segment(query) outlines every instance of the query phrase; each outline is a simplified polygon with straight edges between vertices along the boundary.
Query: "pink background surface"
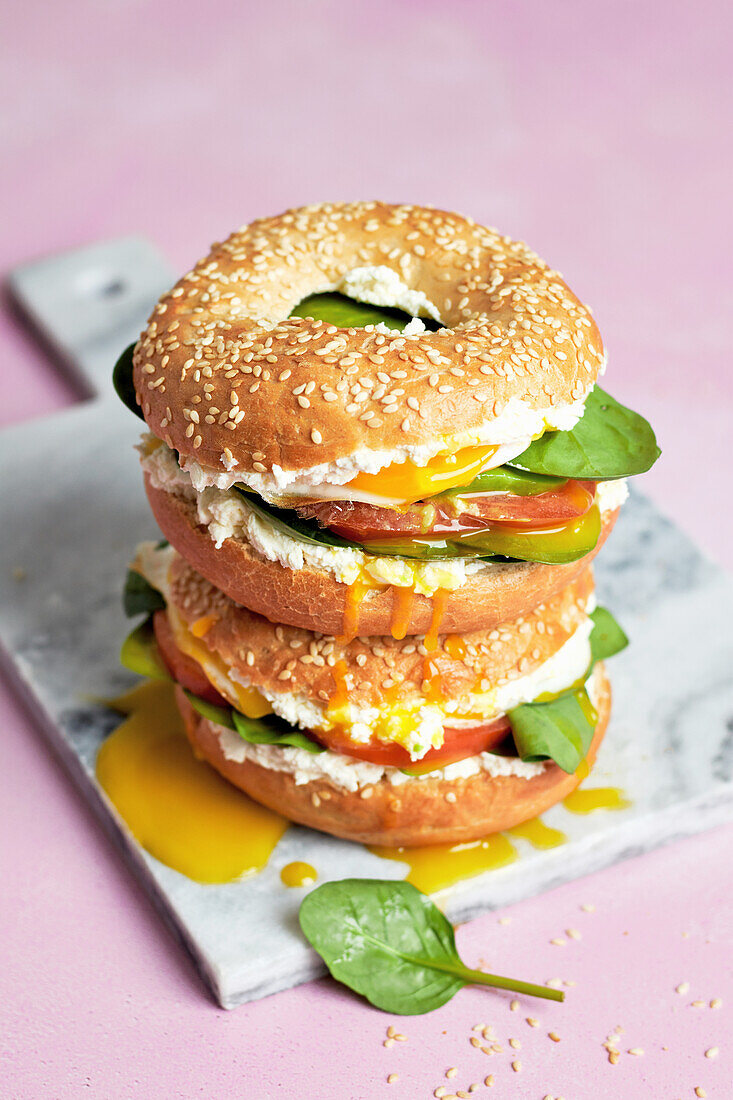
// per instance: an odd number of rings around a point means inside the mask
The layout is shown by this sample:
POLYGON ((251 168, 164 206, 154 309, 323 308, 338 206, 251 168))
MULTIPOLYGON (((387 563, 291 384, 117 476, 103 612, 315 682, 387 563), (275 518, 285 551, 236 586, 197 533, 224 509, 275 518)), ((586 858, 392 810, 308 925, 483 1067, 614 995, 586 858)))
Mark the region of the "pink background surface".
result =
MULTIPOLYGON (((652 418, 665 454, 643 485, 715 558, 731 565, 733 525, 720 493, 720 470, 727 471, 733 403, 731 376, 731 161, 724 144, 730 125, 730 9, 727 3, 432 2, 190 3, 80 0, 60 6, 37 1, 13 6, 0 48, 2 158, 1 267, 121 232, 147 234, 183 269, 204 252, 210 241, 255 216, 323 198, 379 197, 454 207, 530 241, 594 307, 610 353, 610 389, 652 418)), ((0 685, 3 757, 0 781, 3 959, 0 975, 1 1092, 14 1098, 251 1096, 360 1098, 429 1096, 438 1084, 464 1089, 494 1072, 496 1097, 689 1097, 701 1085, 710 1097, 730 1097, 733 1074, 725 1038, 731 1031, 732 826, 648 855, 513 908, 505 926, 492 914, 460 930, 466 961, 536 980, 558 976, 575 982, 563 1007, 527 1002, 516 1015, 502 996, 471 989, 431 1016, 393 1021, 325 980, 227 1014, 216 1008, 7 688, 0 685), (480 1021, 522 1041, 520 1075, 511 1072, 509 1051, 490 1059, 469 1045, 470 1028, 480 1021), (617 1024, 625 1029, 618 1046, 645 1050, 611 1067, 600 1044, 617 1024), (385 1050, 381 1039, 392 1022, 409 1040, 385 1050), (548 940, 576 927, 584 938, 561 949, 548 940), (690 1006, 716 996, 725 1000, 720 1010, 690 1006)), ((0 423, 39 416, 76 398, 10 310, 0 312, 0 423)))

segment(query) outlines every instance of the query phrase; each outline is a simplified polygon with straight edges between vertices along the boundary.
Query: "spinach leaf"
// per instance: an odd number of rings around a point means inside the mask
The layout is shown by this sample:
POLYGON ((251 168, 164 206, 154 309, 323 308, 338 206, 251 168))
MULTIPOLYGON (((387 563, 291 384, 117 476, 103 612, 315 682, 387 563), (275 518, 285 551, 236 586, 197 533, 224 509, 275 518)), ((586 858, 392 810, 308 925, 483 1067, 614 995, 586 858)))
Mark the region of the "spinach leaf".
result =
POLYGON ((629 640, 625 633, 610 612, 605 608, 599 606, 591 613, 590 617, 594 624, 590 637, 591 650, 593 663, 613 656, 628 646, 629 640))
POLYGON ((377 1008, 400 1015, 424 1014, 448 1002, 464 985, 479 984, 558 1001, 565 999, 561 991, 469 969, 458 956, 452 925, 430 899, 409 883, 389 880, 348 879, 326 883, 312 891, 301 904, 299 918, 303 933, 325 962, 334 978, 365 997, 377 1008))
POLYGON ((231 730, 235 730, 233 716, 234 712, 231 707, 221 707, 211 703, 201 698, 188 690, 184 689, 184 693, 194 710, 201 716, 208 720, 231 730))
POLYGON ((124 667, 140 675, 150 678, 172 681, 172 678, 160 656, 155 639, 151 618, 139 625, 125 640, 120 653, 120 660, 124 667))
MULTIPOLYGON (((291 312, 291 316, 306 317, 324 321, 342 328, 361 328, 382 323, 393 330, 402 331, 412 318, 409 314, 397 308, 370 305, 336 292, 328 292, 312 295, 302 300, 291 312)), ((436 330, 442 326, 431 318, 423 317, 422 321, 429 330, 436 330)))
POLYGON ((112 379, 114 388, 119 398, 135 415, 144 420, 143 414, 140 407, 137 403, 135 389, 133 383, 133 353, 135 346, 134 342, 124 350, 118 359, 113 370, 112 379))
POLYGON ((123 592, 123 609, 127 617, 133 617, 142 614, 150 615, 153 611, 165 608, 165 602, 161 594, 139 573, 132 569, 128 569, 123 592))
MULTIPOLYGON (((517 753, 524 762, 553 760, 566 772, 573 773, 586 755, 593 736, 597 719, 586 690, 576 686, 550 700, 521 705, 508 712, 517 753)), ((611 613, 605 607, 598 607, 590 615, 593 625, 590 637, 591 661, 584 681, 590 677, 596 662, 615 655, 628 645, 628 638, 611 613)))
POLYGON ((507 711, 518 756, 525 762, 537 762, 552 760, 565 772, 572 774, 586 756, 593 737, 595 726, 594 712, 585 688, 582 688, 546 702, 524 704, 507 711))
POLYGON ((185 694, 195 711, 203 717, 215 723, 238 733, 246 742, 254 744, 269 744, 301 748, 312 753, 319 753, 325 751, 323 747, 275 715, 259 719, 249 718, 231 707, 221 707, 207 701, 184 689, 185 694))
POLYGON ((234 709, 232 715, 235 729, 245 741, 255 744, 267 744, 300 748, 315 754, 325 751, 324 747, 311 739, 304 733, 296 729, 284 720, 274 716, 269 716, 259 719, 250 719, 234 709))
POLYGON ((661 454, 651 427, 643 417, 622 405, 596 385, 587 397, 583 416, 572 430, 548 432, 535 441, 520 455, 510 464, 535 473, 571 478, 604 480, 629 476, 647 471, 661 454))
POLYGON ((293 537, 313 544, 364 550, 361 544, 341 537, 327 529, 321 527, 315 520, 303 519, 293 510, 276 507, 243 486, 236 485, 232 486, 242 495, 251 509, 277 529, 293 537))

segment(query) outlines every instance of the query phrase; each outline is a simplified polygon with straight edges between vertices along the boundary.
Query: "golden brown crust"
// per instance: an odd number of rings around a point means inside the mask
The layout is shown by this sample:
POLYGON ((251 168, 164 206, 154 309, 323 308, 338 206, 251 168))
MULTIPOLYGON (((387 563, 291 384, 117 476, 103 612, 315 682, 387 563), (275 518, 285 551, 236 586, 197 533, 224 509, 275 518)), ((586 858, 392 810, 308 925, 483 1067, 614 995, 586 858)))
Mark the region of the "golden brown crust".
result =
POLYGON ((594 587, 590 568, 545 604, 496 629, 465 634, 458 640, 438 636, 428 660, 422 636, 398 640, 391 637, 363 637, 346 643, 296 627, 277 625, 230 600, 203 578, 180 556, 174 557, 169 570, 169 611, 174 611, 189 628, 197 624, 200 643, 217 656, 242 681, 269 694, 287 692, 303 696, 321 706, 336 696, 342 683, 348 690, 349 703, 362 707, 380 707, 387 692, 398 691, 401 705, 411 700, 424 701, 423 684, 427 674, 442 697, 453 700, 489 691, 510 680, 531 674, 558 651, 586 618, 586 606, 594 587))
POLYGON ((532 410, 548 410, 584 397, 605 361, 600 335, 590 314, 558 275, 527 247, 456 214, 427 208, 376 203, 325 204, 297 209, 251 223, 218 245, 161 299, 134 351, 134 381, 144 416, 152 431, 185 456, 193 457, 206 468, 265 474, 276 465, 286 470, 300 470, 345 457, 361 449, 390 450, 407 445, 441 445, 441 440, 481 428, 500 414, 512 398, 519 398, 532 410), (348 271, 374 265, 391 268, 410 289, 423 292, 438 309, 445 328, 410 337, 336 326, 288 315, 297 303, 312 293, 336 287, 348 271))
MULTIPOLYGON (((276 623, 284 623, 335 636, 343 632, 350 589, 328 572, 307 567, 294 571, 261 557, 245 542, 229 537, 217 550, 205 527, 198 525, 195 505, 172 493, 154 488, 146 475, 145 486, 153 514, 165 537, 200 574, 236 601, 276 623)), ((448 594, 441 622, 441 632, 461 634, 478 630, 490 630, 529 611, 548 600, 583 573, 602 546, 617 519, 618 509, 604 514, 601 535, 593 551, 578 561, 562 565, 545 565, 536 563, 494 564, 471 576, 463 586, 448 594)), ((388 587, 369 591, 358 604, 358 623, 352 633, 363 635, 390 635, 400 589, 388 587)), ((406 635, 429 633, 433 617, 433 599, 415 594, 406 625, 406 635)))
MULTIPOLYGON (((395 787, 385 779, 363 791, 345 792, 324 779, 297 786, 292 775, 267 769, 250 761, 239 763, 224 758, 216 727, 195 713, 180 689, 175 693, 193 748, 221 774, 255 800, 296 822, 346 839, 368 844, 390 846, 417 846, 466 842, 509 828, 537 816, 568 795, 580 782, 578 775, 568 775, 553 763, 531 780, 517 777, 491 777, 486 772, 459 780, 415 779, 395 787)), ((610 685, 603 666, 599 665, 598 724, 586 761, 592 765, 609 721, 611 698, 610 685)))

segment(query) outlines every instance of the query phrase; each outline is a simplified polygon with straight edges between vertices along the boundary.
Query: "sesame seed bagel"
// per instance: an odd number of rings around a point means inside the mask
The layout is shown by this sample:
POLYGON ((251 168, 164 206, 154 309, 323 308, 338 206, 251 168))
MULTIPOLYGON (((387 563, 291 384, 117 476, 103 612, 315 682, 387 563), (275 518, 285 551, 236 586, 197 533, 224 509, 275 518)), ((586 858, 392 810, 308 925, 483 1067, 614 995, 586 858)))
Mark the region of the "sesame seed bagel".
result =
MULTIPOLYGON (((333 638, 291 626, 277 625, 234 602, 203 578, 186 560, 170 550, 165 550, 167 577, 159 583, 164 591, 168 613, 196 634, 199 643, 237 683, 255 687, 270 700, 294 694, 323 710, 338 691, 335 667, 339 665, 348 685, 348 702, 355 707, 370 708, 384 706, 385 693, 399 684, 399 705, 422 704, 427 655, 423 637, 397 640, 391 637, 359 637, 343 644, 333 638)), ((586 610, 594 593, 592 571, 588 569, 545 604, 497 629, 462 635, 456 647, 439 635, 431 645, 429 674, 439 677, 441 693, 446 700, 465 701, 477 692, 490 692, 503 683, 533 673, 558 651, 587 619, 586 610)), ((230 682, 218 676, 214 686, 236 707, 238 700, 230 682)), ((144 574, 150 572, 141 553, 138 567, 144 574)))
MULTIPOLYGON (((384 779, 355 791, 345 790, 324 778, 298 784, 292 773, 262 766, 250 759, 239 761, 226 757, 221 739, 222 729, 195 712, 179 688, 175 693, 189 739, 195 751, 223 776, 255 800, 295 822, 353 841, 383 846, 417 846, 466 842, 513 827, 542 813, 569 794, 581 782, 578 774, 567 774, 552 762, 530 778, 511 775, 494 776, 482 771, 464 778, 450 780, 432 777, 412 778, 397 786, 384 779)), ((602 664, 597 665, 595 676, 595 704, 599 719, 586 761, 592 766, 609 721, 611 700, 610 685, 602 664)))
POLYGON ((469 438, 492 444, 491 423, 519 400, 522 410, 553 424, 553 411, 584 399, 605 363, 600 333, 589 313, 556 272, 525 246, 459 215, 424 207, 367 202, 309 206, 253 222, 219 243, 159 301, 134 351, 134 385, 149 428, 186 460, 193 459, 209 471, 256 477, 323 466, 366 452, 409 455, 411 447, 436 454, 469 438), (374 304, 397 305, 440 321, 446 327, 410 335, 367 328, 344 328, 289 313, 307 295, 339 289, 374 304))
MULTIPOLYGON (((238 603, 273 621, 332 635, 343 635, 347 613, 355 615, 350 634, 390 635, 403 589, 391 586, 373 587, 352 607, 350 586, 339 582, 331 572, 306 565, 296 571, 264 557, 241 538, 226 538, 217 550, 206 528, 198 523, 195 501, 153 486, 146 475, 145 488, 156 521, 168 541, 206 579, 238 603)), ((536 563, 487 563, 484 568, 467 576, 465 583, 444 595, 445 602, 438 629, 443 633, 460 633, 492 629, 545 603, 582 574, 598 552, 614 526, 619 509, 603 512, 601 533, 594 551, 573 563, 548 565, 536 563)), ((402 624, 406 634, 426 634, 432 627, 435 608, 433 598, 415 594, 402 624)))

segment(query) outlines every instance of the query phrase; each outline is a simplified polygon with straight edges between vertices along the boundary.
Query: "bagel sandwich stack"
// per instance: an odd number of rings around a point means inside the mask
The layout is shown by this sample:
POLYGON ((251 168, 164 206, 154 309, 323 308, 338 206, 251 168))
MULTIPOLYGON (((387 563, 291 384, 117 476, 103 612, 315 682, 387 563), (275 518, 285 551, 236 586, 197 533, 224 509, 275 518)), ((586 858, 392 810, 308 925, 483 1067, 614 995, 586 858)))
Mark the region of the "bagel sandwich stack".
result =
POLYGON ((139 546, 126 586, 127 611, 146 617, 122 652, 131 667, 172 678, 189 738, 198 754, 253 798, 300 823, 367 844, 407 846, 468 841, 527 820, 562 798, 586 775, 608 722, 611 693, 603 662, 627 643, 609 611, 596 605, 591 565, 626 499, 625 477, 647 470, 659 454, 650 425, 599 388, 606 358, 595 320, 558 275, 526 247, 456 214, 414 206, 353 202, 305 207, 247 225, 219 244, 160 300, 137 344, 122 355, 114 372, 118 393, 147 423, 139 448, 147 496, 165 542, 139 546))

